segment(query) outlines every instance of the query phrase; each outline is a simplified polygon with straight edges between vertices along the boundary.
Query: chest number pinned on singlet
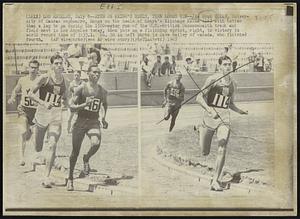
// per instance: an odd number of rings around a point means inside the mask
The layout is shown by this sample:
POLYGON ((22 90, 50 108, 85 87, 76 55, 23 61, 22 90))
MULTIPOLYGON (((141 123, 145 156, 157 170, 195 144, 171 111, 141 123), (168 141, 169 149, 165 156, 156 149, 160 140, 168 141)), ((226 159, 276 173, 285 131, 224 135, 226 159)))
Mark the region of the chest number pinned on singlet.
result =
POLYGON ((61 105, 61 95, 51 93, 47 92, 45 99, 46 102, 53 103, 54 107, 60 107, 61 105))
POLYGON ((34 100, 31 100, 28 96, 24 96, 23 102, 24 104, 24 106, 29 107, 35 107, 35 105, 33 101, 34 100))
POLYGON ((214 106, 224 108, 228 108, 228 102, 229 98, 228 96, 224 96, 219 94, 215 94, 212 104, 214 106))
POLYGON ((92 101, 86 106, 83 108, 86 110, 94 112, 98 112, 100 109, 101 102, 100 99, 94 98, 93 97, 93 101, 92 101))
POLYGON ((172 96, 176 97, 177 99, 179 97, 179 93, 180 93, 179 89, 173 88, 171 88, 170 91, 169 95, 172 96))

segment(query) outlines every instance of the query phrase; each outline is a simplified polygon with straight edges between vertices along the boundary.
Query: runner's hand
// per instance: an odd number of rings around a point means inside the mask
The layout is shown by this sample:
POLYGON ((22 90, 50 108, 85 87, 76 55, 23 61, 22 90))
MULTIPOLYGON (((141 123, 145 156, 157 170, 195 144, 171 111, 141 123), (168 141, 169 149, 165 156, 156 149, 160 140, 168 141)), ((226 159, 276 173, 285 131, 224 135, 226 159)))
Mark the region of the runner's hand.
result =
POLYGON ((108 123, 104 120, 106 119, 102 119, 102 125, 103 129, 107 129, 108 127, 108 123))
POLYGON ((86 100, 86 105, 91 104, 89 103, 93 102, 94 98, 92 95, 91 97, 87 97, 86 100))
POLYGON ((53 103, 45 102, 44 101, 42 105, 46 108, 50 110, 53 106, 54 107, 53 103))
POLYGON ((208 110, 208 114, 214 119, 217 119, 218 118, 218 114, 216 112, 213 108, 211 108, 208 110))
POLYGON ((8 104, 13 104, 15 102, 15 98, 11 98, 8 100, 8 104))
POLYGON ((164 108, 165 107, 167 102, 165 98, 162 104, 162 108, 164 108))

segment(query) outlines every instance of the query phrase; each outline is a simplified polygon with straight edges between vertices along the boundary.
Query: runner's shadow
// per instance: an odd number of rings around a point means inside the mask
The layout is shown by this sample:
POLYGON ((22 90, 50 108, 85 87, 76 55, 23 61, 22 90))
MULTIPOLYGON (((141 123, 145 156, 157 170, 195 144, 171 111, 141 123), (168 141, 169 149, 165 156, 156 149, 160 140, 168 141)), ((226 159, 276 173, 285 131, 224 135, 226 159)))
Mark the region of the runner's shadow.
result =
POLYGON ((123 175, 119 177, 110 177, 109 175, 101 173, 93 173, 95 174, 90 174, 89 179, 94 182, 99 182, 99 185, 104 186, 115 186, 119 184, 121 180, 129 180, 135 178, 132 176, 123 175))
POLYGON ((263 169, 248 169, 250 170, 239 171, 235 173, 232 174, 228 173, 230 174, 232 178, 229 182, 234 183, 240 183, 242 179, 241 174, 245 173, 256 172, 260 172, 265 170, 263 169))

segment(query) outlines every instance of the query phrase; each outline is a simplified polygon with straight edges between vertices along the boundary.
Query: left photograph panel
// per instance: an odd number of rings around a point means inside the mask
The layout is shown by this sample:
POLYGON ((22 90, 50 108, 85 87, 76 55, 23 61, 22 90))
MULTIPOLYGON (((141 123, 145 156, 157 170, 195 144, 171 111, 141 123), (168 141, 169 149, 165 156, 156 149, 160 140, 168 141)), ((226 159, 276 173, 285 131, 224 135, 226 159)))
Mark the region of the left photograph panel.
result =
POLYGON ((19 43, 3 44, 3 65, 4 69, 3 80, 3 176, 3 195, 4 207, 6 211, 19 211, 23 209, 70 208, 87 208, 130 207, 131 200, 135 200, 138 195, 138 100, 137 49, 132 44, 104 44, 100 43, 86 44, 65 44, 41 43, 37 44, 19 43))

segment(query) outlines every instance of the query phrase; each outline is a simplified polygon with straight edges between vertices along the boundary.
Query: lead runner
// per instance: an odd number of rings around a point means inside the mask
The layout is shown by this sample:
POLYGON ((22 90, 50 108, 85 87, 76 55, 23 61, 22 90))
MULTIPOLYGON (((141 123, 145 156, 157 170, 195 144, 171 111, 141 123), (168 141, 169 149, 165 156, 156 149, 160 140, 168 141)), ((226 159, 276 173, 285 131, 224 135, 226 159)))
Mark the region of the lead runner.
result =
MULTIPOLYGON (((44 138, 47 131, 48 143, 46 153, 46 161, 45 178, 42 183, 43 187, 48 188, 52 187, 50 179, 50 174, 54 163, 57 144, 61 134, 62 118, 62 109, 63 105, 67 105, 67 89, 65 81, 63 74, 63 58, 59 55, 54 55, 50 58, 51 66, 51 70, 46 74, 44 74, 37 78, 29 94, 30 98, 38 103, 38 104, 34 120, 36 124, 35 141, 35 149, 37 156, 42 152, 43 147, 44 143, 44 138), (34 94, 39 92, 39 98, 34 94)), ((35 169, 35 166, 32 167, 35 169)))
POLYGON ((107 92, 102 86, 97 83, 100 77, 100 70, 97 65, 93 65, 89 67, 88 72, 89 79, 87 83, 82 83, 79 87, 75 89, 74 96, 71 100, 70 109, 73 111, 78 111, 78 116, 73 128, 72 135, 72 143, 73 149, 70 158, 70 165, 68 181, 67 186, 68 191, 74 191, 73 180, 73 173, 83 140, 86 134, 90 138, 91 146, 90 150, 83 157, 84 169, 83 173, 88 176, 90 169, 89 160, 98 150, 100 148, 101 138, 100 121, 98 120, 100 111, 101 105, 103 105, 104 111, 101 121, 103 128, 105 129, 109 126, 105 119, 106 115, 107 107, 107 92))
POLYGON ((220 68, 220 72, 208 77, 203 87, 204 91, 198 94, 197 98, 197 102, 201 105, 204 110, 204 114, 202 122, 199 129, 199 133, 200 137, 199 142, 201 150, 203 156, 208 156, 210 152, 212 137, 216 131, 218 142, 218 148, 215 166, 215 172, 211 184, 211 190, 220 191, 224 190, 220 183, 220 178, 224 165, 225 161, 226 149, 230 133, 230 114, 229 109, 230 109, 240 114, 248 114, 248 111, 243 111, 236 106, 234 102, 234 95, 236 91, 236 84, 232 78, 228 73, 232 70, 232 62, 229 56, 221 56, 218 61, 220 68), (226 73, 227 76, 223 77, 226 73), (223 78, 219 80, 222 76, 223 78))

